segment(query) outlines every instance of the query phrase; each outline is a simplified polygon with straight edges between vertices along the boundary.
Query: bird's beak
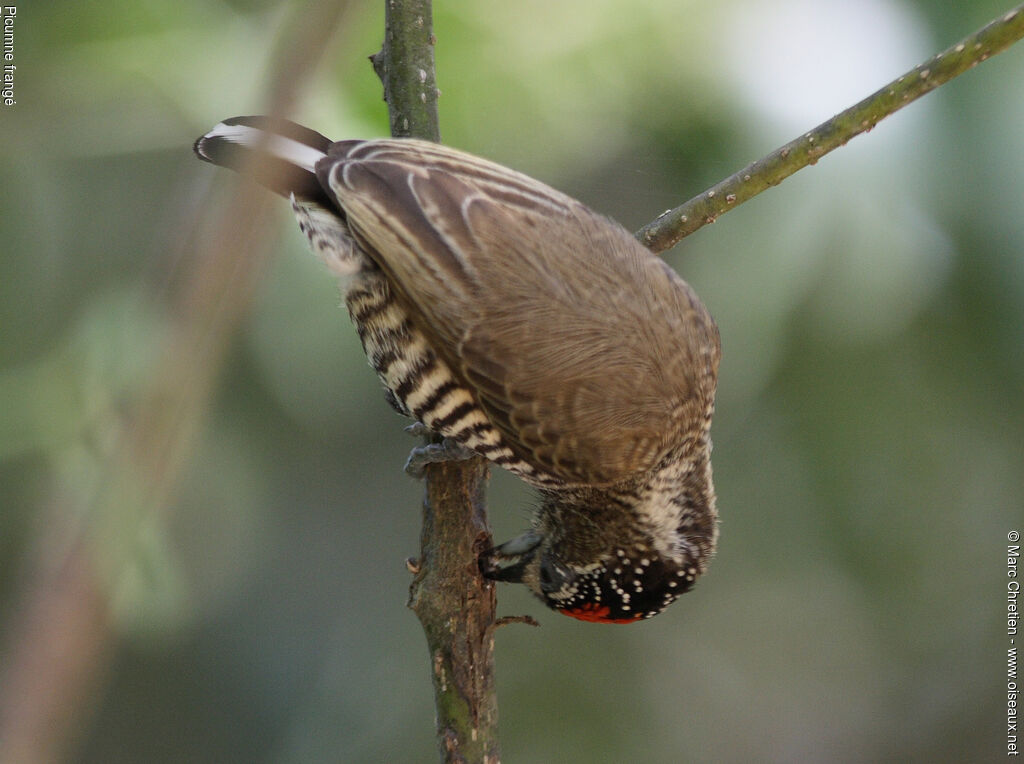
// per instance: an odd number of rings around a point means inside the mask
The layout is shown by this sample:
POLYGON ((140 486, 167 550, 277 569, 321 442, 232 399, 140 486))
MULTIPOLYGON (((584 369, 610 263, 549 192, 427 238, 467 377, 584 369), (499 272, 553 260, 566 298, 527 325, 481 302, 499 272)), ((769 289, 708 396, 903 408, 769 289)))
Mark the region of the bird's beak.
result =
POLYGON ((480 558, 481 571, 484 576, 492 580, 515 583, 521 583, 526 568, 533 558, 540 544, 542 537, 534 531, 529 531, 482 554, 480 558))

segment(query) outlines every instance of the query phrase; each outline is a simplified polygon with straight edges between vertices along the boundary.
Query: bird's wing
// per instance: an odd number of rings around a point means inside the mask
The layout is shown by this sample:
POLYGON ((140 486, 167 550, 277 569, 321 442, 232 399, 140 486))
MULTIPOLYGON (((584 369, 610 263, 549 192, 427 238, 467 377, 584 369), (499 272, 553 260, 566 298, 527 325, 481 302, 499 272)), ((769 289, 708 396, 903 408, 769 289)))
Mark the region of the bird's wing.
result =
POLYGON ((652 468, 667 450, 692 434, 695 438, 713 400, 719 352, 717 329, 691 288, 620 226, 537 181, 481 159, 426 142, 393 141, 339 142, 317 166, 317 175, 342 208, 355 239, 389 276, 414 318, 452 368, 460 372, 488 416, 520 458, 571 483, 611 483, 652 468))

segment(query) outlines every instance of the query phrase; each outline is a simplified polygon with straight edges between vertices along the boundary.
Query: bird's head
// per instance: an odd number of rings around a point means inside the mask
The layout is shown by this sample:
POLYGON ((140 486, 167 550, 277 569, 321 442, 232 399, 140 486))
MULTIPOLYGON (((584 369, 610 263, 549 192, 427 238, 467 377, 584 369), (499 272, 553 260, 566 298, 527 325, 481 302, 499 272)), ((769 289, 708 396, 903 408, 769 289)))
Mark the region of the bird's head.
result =
POLYGON ((651 527, 643 513, 625 513, 620 506, 614 511, 578 511, 556 501, 546 503, 533 529, 491 550, 480 560, 484 575, 494 580, 524 584, 550 608, 580 620, 603 623, 630 623, 655 616, 692 587, 705 568, 713 549, 717 530, 713 521, 698 529, 684 519, 667 530, 673 538, 656 540, 655 535, 666 533, 666 527, 651 527))

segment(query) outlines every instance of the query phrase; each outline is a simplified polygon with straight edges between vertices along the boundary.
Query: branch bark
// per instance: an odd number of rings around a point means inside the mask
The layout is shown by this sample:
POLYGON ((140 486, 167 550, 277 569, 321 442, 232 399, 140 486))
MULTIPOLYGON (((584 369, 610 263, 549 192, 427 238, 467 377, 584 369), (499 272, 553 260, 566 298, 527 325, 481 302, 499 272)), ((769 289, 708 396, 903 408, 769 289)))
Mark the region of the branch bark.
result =
POLYGON ((823 156, 860 134, 871 130, 878 122, 925 94, 1005 49, 1024 36, 1024 5, 1020 5, 948 49, 916 67, 853 106, 732 175, 676 208, 666 212, 635 233, 639 241, 656 253, 663 252, 720 216, 805 167, 814 164, 823 156))
MULTIPOLYGON (((408 603, 421 622, 427 639, 435 696, 437 741, 442 762, 499 762, 493 652, 496 601, 494 584, 480 576, 477 556, 492 544, 484 506, 489 467, 484 459, 476 457, 468 461, 436 464, 427 466, 420 559, 409 565, 415 572, 408 603)), ((439 141, 431 0, 386 0, 385 37, 381 51, 369 58, 384 87, 392 135, 439 141)))
POLYGON ((434 62, 434 46, 436 41, 432 29, 432 0, 385 0, 385 36, 382 50, 370 57, 374 70, 384 85, 384 99, 388 105, 391 135, 395 137, 411 137, 440 142, 437 102, 438 93, 434 62))

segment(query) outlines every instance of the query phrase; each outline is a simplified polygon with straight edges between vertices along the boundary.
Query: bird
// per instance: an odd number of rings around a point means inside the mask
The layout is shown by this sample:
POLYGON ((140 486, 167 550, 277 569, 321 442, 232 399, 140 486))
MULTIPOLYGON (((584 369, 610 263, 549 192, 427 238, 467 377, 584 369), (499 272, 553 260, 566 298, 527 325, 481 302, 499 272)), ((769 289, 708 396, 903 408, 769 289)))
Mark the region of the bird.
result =
POLYGON ((413 473, 431 461, 480 455, 529 483, 539 495, 528 530, 480 555, 480 570, 492 580, 524 584, 552 610, 591 623, 633 623, 661 613, 705 572, 718 544, 718 515, 712 478, 710 434, 721 349, 718 327, 692 287, 618 223, 538 180, 493 162, 435 143, 406 138, 331 141, 316 131, 283 119, 244 115, 222 121, 194 143, 194 153, 205 162, 251 173, 265 187, 288 199, 312 250, 339 279, 349 314, 390 405, 414 421, 412 432, 432 433, 444 440, 413 451, 408 468, 413 473))

